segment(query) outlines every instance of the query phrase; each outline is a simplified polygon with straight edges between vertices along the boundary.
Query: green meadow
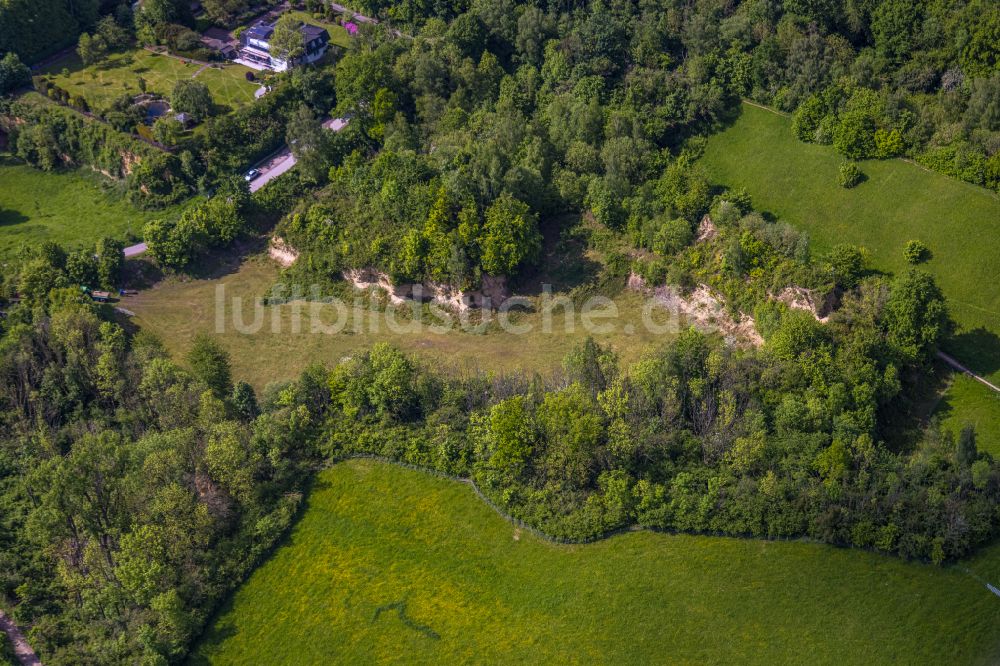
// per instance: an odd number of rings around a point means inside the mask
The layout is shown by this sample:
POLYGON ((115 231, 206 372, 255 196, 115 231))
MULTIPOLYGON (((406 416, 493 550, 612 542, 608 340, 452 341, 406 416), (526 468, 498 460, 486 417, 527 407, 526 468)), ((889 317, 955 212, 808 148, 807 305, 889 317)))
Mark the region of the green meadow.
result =
POLYGON ((52 241, 57 242, 70 249, 92 244, 101 237, 108 236, 123 239, 141 238, 143 226, 151 219, 176 214, 178 207, 155 211, 141 211, 132 206, 113 182, 99 174, 85 169, 43 172, 0 153, 0 262, 15 258, 21 245, 52 241))
MULTIPOLYGON (((740 117, 727 129, 710 137, 703 162, 714 182, 747 188, 756 207, 809 232, 815 252, 821 253, 838 243, 852 243, 866 248, 871 266, 891 273, 908 269, 902 250, 909 239, 922 240, 934 255, 923 267, 933 273, 949 300, 954 318, 967 330, 983 327, 995 333, 1000 331, 1000 198, 987 190, 935 173, 903 160, 865 161, 860 164, 868 179, 853 189, 844 189, 837 184, 838 167, 844 159, 831 147, 800 142, 792 133, 788 117, 744 103, 740 117)), ((1000 366, 982 369, 994 373, 1000 366)))
POLYGON ((320 473, 303 515, 284 542, 225 605, 193 655, 192 664, 315 664, 405 661, 415 663, 659 663, 960 664, 995 663, 1000 656, 1000 600, 983 586, 1000 575, 1000 546, 988 550, 976 560, 943 569, 864 552, 805 543, 632 532, 587 545, 555 545, 516 528, 478 499, 468 485, 383 463, 354 460, 320 473))
MULTIPOLYGON (((851 190, 837 184, 838 167, 844 160, 832 147, 800 142, 791 132, 789 117, 746 103, 735 123, 710 138, 702 161, 714 183, 747 188, 755 207, 808 232, 815 253, 820 254, 838 243, 851 243, 864 247, 873 268, 894 273, 909 269, 902 252, 907 240, 921 239, 934 255, 920 267, 932 273, 945 294, 959 330, 945 348, 972 369, 1000 385, 1000 198, 990 191, 942 175, 901 159, 861 162, 867 180, 851 190)), ((965 423, 976 424, 981 447, 1000 455, 1000 395, 965 377, 957 377, 936 412, 956 432, 965 423)))

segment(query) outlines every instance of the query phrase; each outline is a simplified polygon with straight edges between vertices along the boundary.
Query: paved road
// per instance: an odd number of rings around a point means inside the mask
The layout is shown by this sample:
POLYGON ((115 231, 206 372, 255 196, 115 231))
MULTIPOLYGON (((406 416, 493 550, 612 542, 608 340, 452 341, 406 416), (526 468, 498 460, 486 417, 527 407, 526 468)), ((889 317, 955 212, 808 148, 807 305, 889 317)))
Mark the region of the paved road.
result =
POLYGON ((330 3, 330 6, 333 10, 343 14, 351 14, 354 20, 363 23, 378 23, 377 20, 360 14, 342 5, 335 3, 330 3))
POLYGON ((142 254, 148 250, 146 242, 140 242, 140 243, 124 248, 123 252, 125 257, 128 258, 142 254))
POLYGON ((262 173, 250 183, 249 188, 251 193, 256 192, 269 182, 286 172, 294 166, 297 161, 287 145, 282 150, 255 167, 262 173))
POLYGON ((993 384, 984 378, 974 373, 951 356, 939 351, 936 355, 957 371, 964 373, 988 387, 994 391, 1000 393, 1000 387, 993 384))
MULTIPOLYGON (((269 182, 291 169, 297 162, 289 147, 285 146, 277 153, 255 166, 262 174, 249 183, 251 193, 258 191, 269 182)), ((334 131, 340 131, 347 123, 349 119, 341 118, 326 119, 322 124, 324 128, 334 131)))
POLYGON ((0 609, 0 631, 6 633, 13 647, 15 655, 23 666, 42 666, 41 662, 14 621, 7 616, 0 609))

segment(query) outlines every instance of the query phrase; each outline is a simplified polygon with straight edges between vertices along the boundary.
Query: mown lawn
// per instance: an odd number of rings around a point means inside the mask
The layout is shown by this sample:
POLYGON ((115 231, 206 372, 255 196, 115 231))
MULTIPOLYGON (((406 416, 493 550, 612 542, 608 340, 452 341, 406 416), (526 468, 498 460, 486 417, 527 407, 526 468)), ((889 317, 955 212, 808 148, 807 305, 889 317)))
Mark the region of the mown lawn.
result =
MULTIPOLYGON (((253 257, 221 275, 205 278, 170 278, 128 300, 128 308, 136 313, 135 324, 160 336, 175 359, 184 357, 196 333, 211 333, 231 353, 234 376, 246 380, 259 389, 271 382, 295 378, 308 364, 319 361, 328 365, 383 341, 460 372, 475 370, 550 374, 558 369, 565 353, 588 335, 579 317, 574 322, 572 331, 565 330, 563 310, 557 308, 551 318, 551 333, 543 333, 544 320, 539 312, 512 314, 510 321, 533 328, 529 334, 506 333, 495 326, 482 333, 458 330, 438 334, 425 327, 418 331, 407 330, 408 320, 400 315, 396 331, 385 318, 365 309, 357 313, 352 302, 347 301, 341 333, 312 332, 313 310, 308 303, 263 307, 260 330, 241 334, 233 324, 234 297, 239 299, 240 322, 254 322, 254 304, 279 278, 279 268, 265 256, 253 257), (217 300, 220 294, 225 305, 222 332, 216 332, 217 300), (300 329, 291 327, 295 310, 300 311, 300 329)), ((643 299, 635 294, 625 294, 615 299, 620 317, 593 321, 600 324, 613 324, 613 330, 593 336, 618 351, 623 363, 637 360, 641 354, 671 339, 676 331, 659 334, 648 330, 643 321, 643 299)), ((338 312, 331 306, 320 306, 316 321, 330 327, 337 321, 338 312)), ((658 310, 650 316, 655 324, 668 324, 665 311, 658 310)))
POLYGON ((995 551, 967 564, 972 574, 955 567, 940 569, 868 553, 799 542, 775 542, 637 532, 582 546, 556 546, 510 526, 463 484, 381 463, 351 460, 322 473, 308 501, 308 508, 281 548, 234 594, 202 641, 192 661, 196 664, 315 664, 402 661, 417 663, 664 663, 952 664, 995 663, 1000 645, 1000 601, 974 577, 1000 574, 995 551))
POLYGON ((246 81, 245 74, 250 69, 236 63, 225 63, 203 69, 203 65, 183 61, 177 58, 150 52, 143 49, 136 49, 128 52, 112 54, 103 62, 85 67, 75 53, 47 67, 44 71, 59 86, 74 96, 83 96, 93 110, 105 108, 124 94, 135 95, 140 93, 138 78, 146 80, 147 92, 156 93, 168 98, 176 83, 181 80, 194 78, 208 86, 216 103, 232 109, 253 103, 255 91, 259 85, 246 81))
POLYGON ((178 207, 156 211, 141 211, 129 204, 117 186, 99 174, 85 169, 70 170, 51 173, 32 168, 6 155, 0 154, 0 262, 14 258, 22 244, 32 245, 45 241, 55 241, 70 249, 91 244, 101 237, 108 236, 124 239, 141 237, 143 226, 151 219, 177 214, 178 207))

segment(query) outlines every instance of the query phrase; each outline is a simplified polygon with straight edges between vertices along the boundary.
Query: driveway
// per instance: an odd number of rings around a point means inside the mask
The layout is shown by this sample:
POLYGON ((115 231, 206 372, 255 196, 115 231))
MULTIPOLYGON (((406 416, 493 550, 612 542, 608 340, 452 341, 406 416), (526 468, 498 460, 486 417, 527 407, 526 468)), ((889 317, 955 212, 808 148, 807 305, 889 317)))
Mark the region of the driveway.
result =
MULTIPOLYGON (((269 182, 291 169, 296 164, 296 159, 286 144, 280 151, 254 167, 262 173, 250 183, 249 189, 251 193, 258 191, 269 182)), ((330 118, 322 122, 323 127, 332 131, 340 131, 348 122, 348 118, 330 118)))
POLYGON ((255 167, 262 174, 250 182, 249 188, 251 193, 256 192, 273 179, 285 173, 295 165, 296 160, 289 147, 285 146, 280 151, 255 167))
POLYGON ((144 242, 142 242, 137 244, 124 248, 123 253, 126 258, 136 256, 146 252, 147 248, 147 244, 144 242))

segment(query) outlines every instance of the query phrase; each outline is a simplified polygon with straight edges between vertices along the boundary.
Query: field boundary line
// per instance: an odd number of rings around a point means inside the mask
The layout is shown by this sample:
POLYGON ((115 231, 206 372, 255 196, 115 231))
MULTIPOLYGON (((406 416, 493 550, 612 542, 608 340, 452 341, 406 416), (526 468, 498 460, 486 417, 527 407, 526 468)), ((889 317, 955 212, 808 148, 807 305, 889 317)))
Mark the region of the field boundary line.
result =
MULTIPOLYGON (((826 547, 837 548, 835 545, 803 536, 791 537, 758 536, 751 534, 741 534, 689 531, 642 525, 635 523, 611 530, 590 538, 572 539, 553 536, 509 514, 485 495, 471 478, 454 475, 429 467, 406 462, 382 455, 359 452, 352 452, 331 456, 319 469, 328 469, 338 464, 355 460, 371 460, 428 474, 469 486, 482 501, 503 519, 516 527, 526 530, 545 541, 557 545, 583 545, 596 543, 620 535, 637 532, 646 532, 677 536, 707 536, 728 539, 812 544, 826 547)), ((868 547, 849 546, 851 550, 873 553, 880 556, 905 561, 897 556, 868 547)), ((942 569, 954 567, 967 573, 972 573, 959 561, 937 567, 942 569)), ((920 564, 929 564, 925 561, 916 560, 920 564)))

